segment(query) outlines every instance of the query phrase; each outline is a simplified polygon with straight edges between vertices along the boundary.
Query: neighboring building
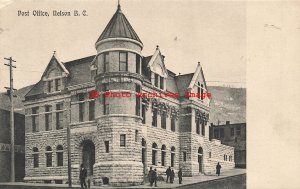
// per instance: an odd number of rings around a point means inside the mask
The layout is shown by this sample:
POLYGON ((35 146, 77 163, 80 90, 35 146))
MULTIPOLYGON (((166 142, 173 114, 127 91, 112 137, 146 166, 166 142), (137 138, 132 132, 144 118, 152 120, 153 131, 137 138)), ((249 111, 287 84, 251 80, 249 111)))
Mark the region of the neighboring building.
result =
POLYGON ((71 129, 72 176, 73 182, 79 182, 79 165, 83 163, 95 185, 106 184, 117 186, 138 185, 143 182, 143 174, 151 166, 157 169, 159 174, 163 174, 169 165, 176 171, 181 167, 185 176, 193 176, 201 174, 215 174, 215 167, 218 161, 222 164, 222 169, 230 169, 234 167, 234 147, 222 145, 219 141, 209 141, 209 129, 207 124, 209 120, 209 98, 185 98, 185 92, 206 93, 207 89, 202 68, 199 63, 194 73, 178 76, 166 68, 163 56, 158 47, 152 56, 142 56, 143 44, 121 10, 119 5, 117 10, 96 43, 97 55, 63 63, 58 60, 54 54, 40 80, 26 95, 24 103, 26 110, 26 171, 25 180, 28 182, 65 183, 67 179, 67 126, 70 125, 71 129), (134 95, 140 92, 178 93, 181 98, 164 97, 160 98, 141 98, 134 95), (120 92, 129 92, 132 97, 104 97, 103 93, 108 91, 114 92, 116 96, 120 92), (91 93, 95 89, 101 93, 99 98, 95 99, 88 98, 91 93), (224 154, 231 157, 231 161, 223 159, 224 154))
MULTIPOLYGON (((4 109, 0 109, 0 182, 10 182, 11 159, 11 151, 10 128, 10 112, 4 109)), ((14 113, 14 118, 15 140, 15 181, 23 181, 25 173, 25 155, 24 150, 25 138, 25 134, 24 130, 25 126, 25 116, 18 113, 14 113)))
POLYGON ((246 123, 241 123, 229 124, 231 123, 227 120, 225 125, 215 125, 211 124, 210 131, 210 139, 216 139, 221 140, 221 143, 230 146, 234 147, 234 154, 235 166, 241 168, 246 168, 246 123))

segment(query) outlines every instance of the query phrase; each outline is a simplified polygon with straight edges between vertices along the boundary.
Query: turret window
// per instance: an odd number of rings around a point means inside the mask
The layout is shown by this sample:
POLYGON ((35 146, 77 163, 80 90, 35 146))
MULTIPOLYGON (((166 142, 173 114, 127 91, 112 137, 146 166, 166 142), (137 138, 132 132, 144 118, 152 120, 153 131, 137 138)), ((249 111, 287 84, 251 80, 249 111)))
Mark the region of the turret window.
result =
POLYGON ((141 61, 140 63, 141 58, 140 60, 140 55, 136 54, 136 73, 140 74, 140 67, 141 61))
POLYGON ((109 53, 107 52, 108 53, 104 53, 104 72, 109 72, 109 53))
POLYGON ((120 52, 119 55, 119 70, 122 71, 128 71, 127 56, 127 52, 120 52))

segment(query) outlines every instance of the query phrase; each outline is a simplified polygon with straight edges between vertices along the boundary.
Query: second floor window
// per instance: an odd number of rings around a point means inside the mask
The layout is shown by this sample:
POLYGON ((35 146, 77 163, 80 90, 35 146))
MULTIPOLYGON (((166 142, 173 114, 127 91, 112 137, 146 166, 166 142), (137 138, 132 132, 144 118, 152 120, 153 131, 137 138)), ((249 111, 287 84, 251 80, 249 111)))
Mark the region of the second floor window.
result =
POLYGON ((142 119, 143 117, 142 123, 145 124, 146 122, 146 105, 144 104, 142 104, 142 119))
POLYGON ((38 110, 39 110, 38 107, 34 107, 33 109, 32 107, 32 132, 38 132, 39 121, 38 110))
POLYGON ((52 107, 48 105, 46 106, 45 107, 45 130, 47 131, 51 130, 52 124, 52 115, 51 110, 52 112, 52 107))
POLYGON ((140 70, 141 64, 140 62, 141 58, 140 60, 140 55, 136 54, 136 73, 140 74, 140 70))
MULTIPOLYGON (((136 95, 136 108, 135 106, 136 110, 136 115, 139 116, 140 116, 141 102, 141 98, 140 97, 136 95)), ((141 87, 137 84, 135 85, 136 89, 136 93, 140 93, 141 91, 141 87)))
POLYGON ((172 117, 171 118, 171 131, 175 131, 176 118, 174 116, 172 117))
POLYGON ((119 55, 119 71, 128 71, 127 56, 127 52, 120 52, 119 55))
POLYGON ((162 112, 161 115, 161 128, 166 129, 166 112, 162 112))
POLYGON ((109 72, 109 53, 107 52, 105 53, 104 54, 104 72, 109 72))
POLYGON ((85 103, 84 101, 85 99, 85 95, 84 93, 80 93, 78 94, 79 108, 79 122, 83 122, 84 120, 85 106, 84 107, 85 103))
POLYGON ((61 103, 59 104, 57 104, 56 107, 57 112, 56 113, 56 129, 59 130, 57 129, 62 129, 63 127, 63 104, 61 103))
POLYGON ((198 118, 196 122, 196 133, 199 134, 200 134, 200 119, 198 118))
POLYGON ((89 120, 91 121, 95 119, 95 101, 90 101, 89 104, 89 120))
POLYGON ((204 137, 205 135, 205 124, 206 123, 202 122, 201 127, 201 133, 204 137))
POLYGON ((152 121, 152 125, 153 127, 157 127, 157 110, 156 107, 153 111, 152 121))

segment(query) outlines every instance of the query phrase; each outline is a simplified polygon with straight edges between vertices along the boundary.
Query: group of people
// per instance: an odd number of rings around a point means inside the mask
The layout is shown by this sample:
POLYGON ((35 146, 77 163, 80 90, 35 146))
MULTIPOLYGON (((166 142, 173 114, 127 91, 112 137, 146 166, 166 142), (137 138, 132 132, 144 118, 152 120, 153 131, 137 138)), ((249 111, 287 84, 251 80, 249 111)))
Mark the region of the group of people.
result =
MULTIPOLYGON (((148 174, 148 178, 150 183, 150 186, 153 186, 154 183, 156 188, 157 187, 157 183, 158 175, 156 169, 153 170, 151 166, 148 174)), ((80 173, 79 175, 81 187, 82 189, 84 185, 86 189, 87 187, 87 185, 85 181, 87 177, 87 171, 84 167, 82 163, 80 167, 80 173)), ((175 174, 174 170, 170 167, 165 171, 167 177, 166 180, 167 184, 170 179, 170 183, 172 183, 174 182, 175 174)), ((180 168, 178 172, 179 185, 180 184, 182 184, 182 169, 180 168)), ((218 163, 216 167, 216 173, 219 177, 220 174, 221 166, 218 161, 218 163)), ((90 185, 90 183, 88 184, 90 185)), ((90 186, 88 187, 90 188, 90 186)))
MULTIPOLYGON (((158 177, 156 169, 153 170, 151 166, 148 174, 148 178, 150 183, 150 186, 153 186, 153 183, 156 188, 157 186, 157 181, 158 177)), ((166 170, 165 174, 166 172, 167 177, 166 182, 168 183, 169 179, 171 184, 172 183, 174 182, 175 174, 174 170, 170 167, 166 170)), ((182 184, 182 170, 180 167, 180 170, 178 172, 179 184, 182 184)))

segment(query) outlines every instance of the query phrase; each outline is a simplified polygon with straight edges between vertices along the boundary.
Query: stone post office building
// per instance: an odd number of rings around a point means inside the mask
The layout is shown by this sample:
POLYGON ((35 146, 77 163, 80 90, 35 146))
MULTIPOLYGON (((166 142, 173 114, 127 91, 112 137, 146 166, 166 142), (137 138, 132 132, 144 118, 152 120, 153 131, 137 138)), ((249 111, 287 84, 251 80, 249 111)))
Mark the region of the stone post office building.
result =
POLYGON ((153 55, 143 57, 142 50, 144 45, 118 5, 117 10, 96 42, 96 55, 68 62, 61 62, 54 53, 41 78, 25 97, 26 116, 25 177, 25 182, 63 183, 67 182, 67 125, 71 126, 71 142, 72 176, 73 182, 78 182, 80 163, 85 166, 93 183, 97 185, 101 183, 117 186, 136 185, 143 183, 144 172, 151 166, 157 169, 160 174, 164 174, 167 167, 171 166, 177 174, 178 169, 182 168, 184 176, 193 176, 201 174, 215 174, 215 166, 219 161, 223 169, 230 169, 234 167, 234 148, 222 144, 217 140, 209 141, 209 99, 199 97, 185 98, 186 92, 203 93, 208 93, 202 67, 198 62, 194 73, 182 75, 177 75, 166 68, 163 56, 157 46, 153 55), (156 98, 132 96, 128 98, 122 97, 103 97, 106 90, 116 94, 124 92, 134 94, 141 92, 178 93, 181 98, 166 97, 156 98), (99 98, 88 98, 91 90, 96 90, 100 92, 99 98), (231 156, 230 160, 224 161, 223 155, 231 156))

